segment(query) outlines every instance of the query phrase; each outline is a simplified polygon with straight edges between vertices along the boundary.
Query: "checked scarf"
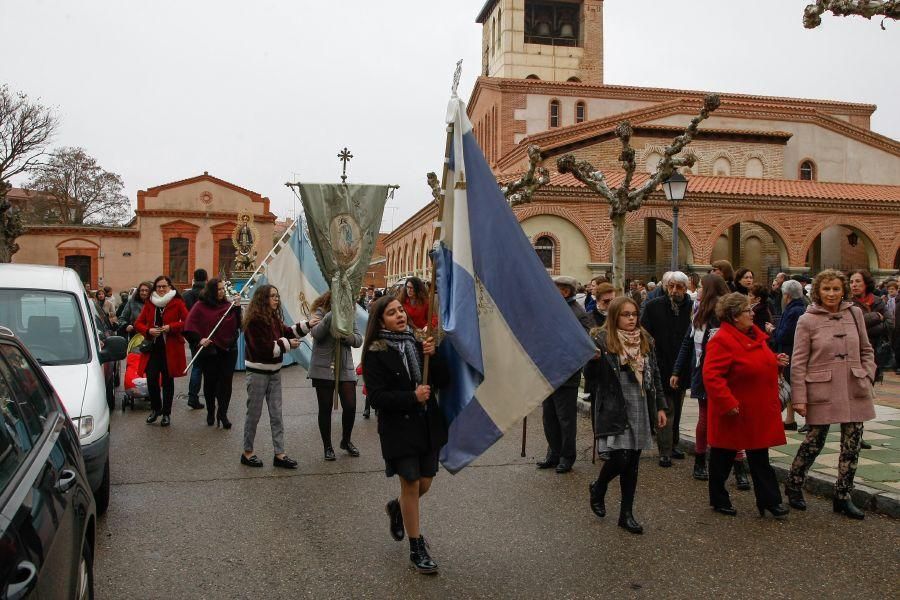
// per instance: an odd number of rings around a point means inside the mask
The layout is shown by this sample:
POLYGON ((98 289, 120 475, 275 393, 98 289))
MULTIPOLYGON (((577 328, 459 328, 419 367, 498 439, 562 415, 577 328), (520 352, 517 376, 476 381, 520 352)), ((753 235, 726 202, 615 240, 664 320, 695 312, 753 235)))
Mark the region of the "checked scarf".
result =
POLYGON ((403 332, 396 332, 383 329, 379 332, 380 338, 384 340, 388 346, 398 351, 409 375, 417 385, 422 383, 421 367, 423 360, 415 337, 410 328, 403 332))

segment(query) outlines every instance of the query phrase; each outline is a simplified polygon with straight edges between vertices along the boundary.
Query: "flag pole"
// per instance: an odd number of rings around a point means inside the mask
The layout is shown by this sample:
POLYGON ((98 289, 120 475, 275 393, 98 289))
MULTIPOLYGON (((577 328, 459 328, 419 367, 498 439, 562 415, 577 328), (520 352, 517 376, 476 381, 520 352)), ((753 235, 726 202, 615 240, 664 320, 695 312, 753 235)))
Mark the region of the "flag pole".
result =
MULTIPOLYGON (((444 164, 442 177, 439 188, 435 173, 429 173, 427 177, 429 184, 432 189, 432 194, 438 206, 437 219, 435 223, 433 239, 438 240, 441 234, 442 225, 444 216, 444 207, 445 191, 448 177, 451 145, 453 141, 454 128, 452 122, 446 126, 446 138, 444 164)), ((431 329, 434 316, 436 289, 436 264, 432 256, 432 270, 428 295, 428 307, 426 325, 426 332, 433 333, 431 329)), ((425 355, 424 360, 422 379, 423 385, 427 385, 430 366, 430 355, 425 355)))

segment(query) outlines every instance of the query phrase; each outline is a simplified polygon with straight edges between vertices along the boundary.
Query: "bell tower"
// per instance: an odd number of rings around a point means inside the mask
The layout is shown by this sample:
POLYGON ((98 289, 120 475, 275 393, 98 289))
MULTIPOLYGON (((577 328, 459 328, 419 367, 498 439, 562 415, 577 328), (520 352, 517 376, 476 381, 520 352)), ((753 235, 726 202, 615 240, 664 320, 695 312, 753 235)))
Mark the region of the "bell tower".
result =
POLYGON ((476 20, 483 26, 482 45, 482 75, 490 77, 546 80, 551 81, 576 81, 597 85, 603 85, 603 0, 487 0, 476 20))

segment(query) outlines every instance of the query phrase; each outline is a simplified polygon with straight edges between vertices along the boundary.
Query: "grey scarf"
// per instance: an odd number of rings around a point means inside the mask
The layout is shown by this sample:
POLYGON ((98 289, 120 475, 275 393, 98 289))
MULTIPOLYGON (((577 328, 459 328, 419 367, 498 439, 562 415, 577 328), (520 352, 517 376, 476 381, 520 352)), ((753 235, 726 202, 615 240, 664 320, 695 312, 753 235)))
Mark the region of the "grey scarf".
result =
POLYGON ((419 352, 416 338, 408 327, 405 332, 395 332, 382 329, 379 333, 380 338, 383 339, 388 346, 398 351, 408 374, 415 384, 418 385, 422 383, 421 366, 422 362, 422 357, 419 352))

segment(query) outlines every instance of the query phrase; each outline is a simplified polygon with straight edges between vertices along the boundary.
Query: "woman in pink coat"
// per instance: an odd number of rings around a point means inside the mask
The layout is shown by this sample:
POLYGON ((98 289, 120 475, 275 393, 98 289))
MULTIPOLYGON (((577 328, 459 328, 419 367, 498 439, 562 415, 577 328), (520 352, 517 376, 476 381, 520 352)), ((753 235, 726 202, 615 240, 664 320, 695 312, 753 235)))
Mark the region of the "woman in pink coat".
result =
POLYGON ((864 422, 875 417, 873 384, 876 370, 873 348, 868 340, 862 310, 843 300, 850 295, 847 280, 843 273, 827 269, 817 275, 812 286, 811 295, 813 303, 799 319, 795 335, 791 374, 792 403, 796 412, 805 417, 809 430, 794 459, 785 489, 791 506, 799 510, 807 508, 801 491, 807 472, 823 448, 831 424, 841 424, 841 449, 832 510, 855 519, 864 519, 864 513, 854 505, 850 497, 859 454, 864 422))
POLYGON ((775 517, 785 517, 789 511, 783 504, 775 473, 769 462, 768 448, 786 444, 778 395, 778 367, 789 362, 786 354, 775 355, 766 344, 768 336, 753 323, 753 311, 746 296, 739 293, 731 293, 719 299, 715 310, 722 326, 708 343, 703 368, 703 380, 707 395, 709 459, 709 501, 715 511, 730 516, 736 516, 736 510, 731 503, 725 484, 738 449, 746 449, 758 511, 762 517, 767 510, 775 517))

